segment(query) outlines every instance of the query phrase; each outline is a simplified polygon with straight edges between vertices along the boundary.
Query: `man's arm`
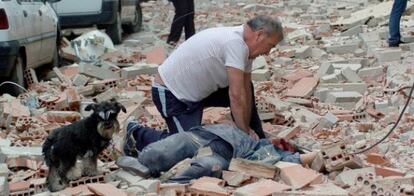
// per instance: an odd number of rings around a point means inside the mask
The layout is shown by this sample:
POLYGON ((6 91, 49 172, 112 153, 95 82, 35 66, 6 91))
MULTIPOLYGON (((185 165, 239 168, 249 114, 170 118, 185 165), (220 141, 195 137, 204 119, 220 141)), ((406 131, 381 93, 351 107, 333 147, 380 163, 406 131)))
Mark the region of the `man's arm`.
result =
POLYGON ((246 114, 246 122, 248 123, 249 127, 249 136, 258 141, 259 137, 255 131, 250 128, 251 117, 253 108, 252 107, 253 100, 251 79, 251 73, 249 72, 245 73, 244 74, 244 79, 246 92, 246 96, 247 102, 246 100, 248 110, 246 114))
POLYGON ((248 99, 249 101, 248 95, 251 101, 251 97, 250 92, 246 91, 248 89, 246 86, 250 86, 250 82, 246 85, 245 76, 245 72, 239 69, 231 67, 227 67, 227 74, 229 82, 229 90, 230 104, 231 110, 236 126, 244 131, 245 131, 248 135, 250 131, 249 122, 251 102, 249 104, 248 99))
POLYGON ((251 73, 249 72, 245 73, 244 74, 244 81, 246 96, 246 102, 248 107, 246 108, 248 109, 246 117, 246 121, 250 127, 251 114, 252 110, 252 95, 251 90, 252 92, 251 79, 251 73))

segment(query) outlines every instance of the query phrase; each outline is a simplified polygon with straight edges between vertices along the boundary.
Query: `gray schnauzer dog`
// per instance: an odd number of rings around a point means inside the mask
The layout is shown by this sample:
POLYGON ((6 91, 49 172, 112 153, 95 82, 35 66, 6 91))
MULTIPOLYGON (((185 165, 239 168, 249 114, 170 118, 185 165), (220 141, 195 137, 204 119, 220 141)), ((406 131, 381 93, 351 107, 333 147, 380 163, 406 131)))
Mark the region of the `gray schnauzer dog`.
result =
POLYGON ((119 124, 117 117, 121 110, 126 113, 125 107, 115 100, 90 104, 84 110, 89 111, 94 110, 90 116, 66 126, 55 129, 47 138, 43 145, 42 150, 46 164, 49 168, 49 171, 46 182, 49 190, 53 192, 61 190, 68 186, 70 180, 75 180, 83 176, 93 176, 98 174, 97 165, 97 160, 98 156, 110 143, 113 134, 119 131, 119 124), (82 172, 75 172, 77 159, 83 162, 82 172))

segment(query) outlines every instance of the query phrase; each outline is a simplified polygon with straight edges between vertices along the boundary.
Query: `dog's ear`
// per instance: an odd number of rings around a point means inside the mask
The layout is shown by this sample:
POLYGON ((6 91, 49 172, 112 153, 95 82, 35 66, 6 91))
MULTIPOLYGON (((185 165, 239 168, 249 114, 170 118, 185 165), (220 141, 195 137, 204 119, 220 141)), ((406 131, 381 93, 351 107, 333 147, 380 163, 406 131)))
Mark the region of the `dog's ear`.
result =
POLYGON ((125 114, 127 111, 126 109, 121 103, 117 102, 117 107, 119 107, 125 114))
POLYGON ((89 111, 97 109, 96 108, 96 104, 92 103, 93 104, 90 104, 85 107, 85 111, 89 111))

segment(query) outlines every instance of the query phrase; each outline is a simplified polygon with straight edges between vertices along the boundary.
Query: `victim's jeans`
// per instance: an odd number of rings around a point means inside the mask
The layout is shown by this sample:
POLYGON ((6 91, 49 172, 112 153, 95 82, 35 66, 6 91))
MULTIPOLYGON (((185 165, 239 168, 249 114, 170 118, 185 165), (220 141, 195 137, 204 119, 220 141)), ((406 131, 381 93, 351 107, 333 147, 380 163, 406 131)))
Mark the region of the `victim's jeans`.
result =
POLYGON ((227 169, 233 153, 233 150, 230 144, 212 134, 207 135, 209 138, 209 143, 205 145, 198 143, 197 135, 190 132, 185 132, 176 134, 154 143, 152 143, 145 147, 139 154, 138 161, 149 168, 151 175, 158 176, 161 172, 166 171, 173 167, 174 165, 187 158, 191 158, 195 157, 191 162, 190 166, 181 173, 179 173, 170 179, 171 182, 183 183, 187 183, 191 180, 204 176, 212 176, 221 175, 221 171, 227 169), (213 153, 205 156, 196 156, 199 149, 206 146, 211 147, 213 153))
POLYGON ((400 29, 400 20, 407 6, 407 0, 394 0, 394 1, 390 15, 389 22, 389 36, 388 43, 391 44, 397 44, 399 43, 401 38, 400 29))
MULTIPOLYGON (((238 130, 232 129, 221 129, 225 135, 230 135, 232 138, 243 137, 247 140, 233 140, 209 131, 208 127, 194 128, 185 132, 174 134, 162 140, 149 144, 145 147, 142 147, 142 135, 156 131, 155 129, 141 126, 138 122, 130 122, 127 127, 127 132, 132 132, 137 150, 143 148, 138 157, 138 161, 149 168, 152 176, 157 176, 162 172, 168 170, 181 161, 187 158, 193 158, 192 162, 185 170, 171 178, 171 182, 186 183, 190 180, 204 176, 220 177, 222 169, 227 170, 232 157, 253 160, 272 165, 279 160, 296 163, 301 163, 300 157, 299 153, 295 152, 284 151, 273 146, 268 139, 254 140, 244 133, 238 130), (210 153, 205 153, 207 149, 211 149, 210 153), (200 149, 203 149, 202 153, 198 153, 200 149)), ((226 126, 213 125, 209 126, 213 128, 223 128, 226 126)))

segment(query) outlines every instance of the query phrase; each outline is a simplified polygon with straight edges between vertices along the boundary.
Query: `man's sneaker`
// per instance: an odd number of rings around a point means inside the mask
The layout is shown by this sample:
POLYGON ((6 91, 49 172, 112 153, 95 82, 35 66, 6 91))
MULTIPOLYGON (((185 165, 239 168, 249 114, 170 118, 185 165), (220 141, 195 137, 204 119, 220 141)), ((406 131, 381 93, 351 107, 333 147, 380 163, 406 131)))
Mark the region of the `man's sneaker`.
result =
POLYGON ((399 47, 399 43, 393 43, 391 44, 390 42, 389 47, 399 47))
POLYGON ((124 136, 123 151, 124 155, 129 156, 136 157, 138 156, 138 152, 136 149, 136 141, 134 137, 134 131, 138 131, 142 126, 136 121, 129 121, 127 125, 125 137, 124 136))
POLYGON ((124 170, 132 173, 139 176, 146 178, 150 176, 150 170, 144 165, 139 162, 137 158, 132 157, 128 156, 120 156, 116 161, 116 165, 124 170))
POLYGON ((399 47, 400 44, 404 44, 407 42, 400 41, 396 43, 389 43, 389 47, 399 47))

